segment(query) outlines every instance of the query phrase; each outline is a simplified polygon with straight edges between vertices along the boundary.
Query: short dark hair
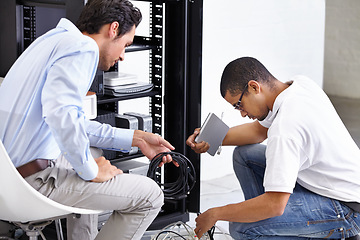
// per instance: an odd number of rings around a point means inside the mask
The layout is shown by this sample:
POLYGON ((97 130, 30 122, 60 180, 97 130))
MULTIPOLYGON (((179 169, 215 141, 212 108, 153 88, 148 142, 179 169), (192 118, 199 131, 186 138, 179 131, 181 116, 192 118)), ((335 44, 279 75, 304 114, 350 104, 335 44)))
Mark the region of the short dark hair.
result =
POLYGON ((121 36, 127 33, 132 29, 135 24, 136 28, 142 20, 142 16, 140 10, 127 0, 89 0, 84 7, 76 24, 76 25, 81 32, 85 32, 90 34, 94 34, 99 33, 100 28, 104 25, 117 21, 119 24, 118 36, 121 36))
POLYGON ((254 80, 260 82, 271 84, 271 80, 275 79, 271 73, 267 70, 263 64, 256 59, 251 57, 243 57, 232 61, 226 66, 224 70, 221 78, 220 89, 222 97, 225 97, 227 90, 233 96, 237 95, 243 90, 246 85, 250 80, 254 80))

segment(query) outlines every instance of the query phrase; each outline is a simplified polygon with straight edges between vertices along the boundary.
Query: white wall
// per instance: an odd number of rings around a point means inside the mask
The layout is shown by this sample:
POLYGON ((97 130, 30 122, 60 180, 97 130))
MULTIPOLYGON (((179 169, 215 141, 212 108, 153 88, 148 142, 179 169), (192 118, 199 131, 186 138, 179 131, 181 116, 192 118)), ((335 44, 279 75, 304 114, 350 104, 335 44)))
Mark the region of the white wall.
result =
POLYGON ((327 0, 326 5, 325 52, 324 75, 324 90, 329 94, 343 97, 356 98, 360 98, 360 25, 360 0, 327 0))
MULTIPOLYGON (((220 96, 219 85, 222 72, 227 63, 239 57, 250 56, 257 58, 265 65, 274 76, 283 81, 287 81, 289 77, 298 74, 303 74, 313 78, 321 87, 323 83, 324 31, 325 17, 325 0, 221 0, 204 0, 203 47, 202 98, 202 121, 207 115, 209 111, 213 112, 219 116, 224 112, 224 120, 230 127, 250 120, 242 118, 239 112, 235 110, 220 96)), ((212 157, 206 153, 201 155, 201 179, 205 180, 220 177, 232 173, 232 155, 233 147, 223 147, 221 155, 212 157)))

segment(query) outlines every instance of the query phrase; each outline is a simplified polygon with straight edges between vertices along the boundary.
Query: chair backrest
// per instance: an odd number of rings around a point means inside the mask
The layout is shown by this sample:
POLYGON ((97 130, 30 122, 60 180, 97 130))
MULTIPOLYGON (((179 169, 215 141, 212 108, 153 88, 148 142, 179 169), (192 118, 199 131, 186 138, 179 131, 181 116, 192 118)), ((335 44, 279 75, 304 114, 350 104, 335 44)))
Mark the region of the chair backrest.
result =
POLYGON ((56 202, 46 197, 37 191, 28 184, 17 171, 6 151, 6 150, 1 140, 0 141, 0 219, 13 222, 20 222, 35 221, 68 215, 72 213, 81 214, 97 214, 103 211, 101 211, 77 208, 66 206, 56 202))

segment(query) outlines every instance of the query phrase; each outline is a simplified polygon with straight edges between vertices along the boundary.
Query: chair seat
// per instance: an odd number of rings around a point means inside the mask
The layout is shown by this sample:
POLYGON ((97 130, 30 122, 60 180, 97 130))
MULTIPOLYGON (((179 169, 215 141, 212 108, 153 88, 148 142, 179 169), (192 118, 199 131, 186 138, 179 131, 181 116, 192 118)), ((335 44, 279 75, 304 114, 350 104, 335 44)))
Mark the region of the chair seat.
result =
POLYGON ((97 214, 103 212, 98 210, 93 210, 70 207, 56 202, 46 197, 37 191, 28 184, 17 171, 6 151, 1 140, 0 142, 0 219, 3 220, 13 222, 22 222, 35 221, 47 219, 52 219, 55 217, 61 217, 72 213, 79 214, 97 214))

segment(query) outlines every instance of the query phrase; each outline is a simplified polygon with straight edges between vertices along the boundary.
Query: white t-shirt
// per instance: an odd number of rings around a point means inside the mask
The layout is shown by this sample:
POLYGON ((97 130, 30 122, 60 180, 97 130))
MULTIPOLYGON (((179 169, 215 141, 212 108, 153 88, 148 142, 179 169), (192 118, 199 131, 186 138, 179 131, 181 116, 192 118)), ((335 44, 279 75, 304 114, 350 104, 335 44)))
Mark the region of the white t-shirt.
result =
POLYGON ((293 83, 276 98, 273 109, 264 121, 260 122, 263 126, 269 128, 266 155, 266 167, 264 179, 265 191, 272 191, 292 193, 296 181, 304 187, 320 195, 344 201, 353 201, 360 202, 360 151, 342 122, 329 99, 320 87, 312 80, 303 76, 292 77, 293 83))

